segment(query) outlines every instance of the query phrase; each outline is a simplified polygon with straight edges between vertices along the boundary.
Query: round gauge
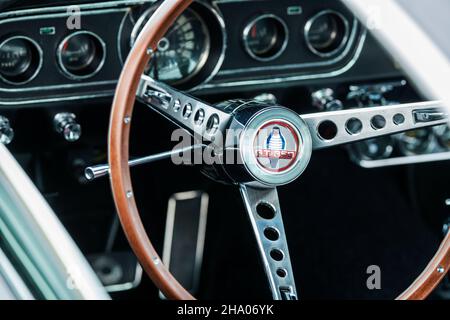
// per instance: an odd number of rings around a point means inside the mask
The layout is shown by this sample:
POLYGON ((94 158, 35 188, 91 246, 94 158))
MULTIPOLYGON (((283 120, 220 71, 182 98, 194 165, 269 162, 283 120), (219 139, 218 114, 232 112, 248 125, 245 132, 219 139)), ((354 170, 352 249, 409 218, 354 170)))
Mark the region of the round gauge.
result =
POLYGON ((390 157, 393 151, 393 141, 391 137, 387 136, 383 137, 374 139, 370 139, 360 142, 354 144, 353 146, 363 160, 378 160, 385 159, 390 157))
POLYGON ((27 37, 19 36, 15 36, 6 40, 0 44, 0 78, 4 81, 10 84, 23 84, 32 80, 37 74, 42 64, 42 52, 37 43, 27 37))
MULTIPOLYGON (((210 34, 203 18, 192 9, 187 9, 174 23, 163 38, 159 42, 156 50, 146 72, 156 80, 160 80, 172 84, 179 84, 185 82, 197 74, 204 67, 209 55, 210 49, 210 34)), ((156 9, 152 7, 141 16, 137 22, 132 32, 130 40, 130 46, 132 46, 140 33, 156 9)))
POLYGON ((430 151, 435 147, 435 143, 433 139, 432 131, 428 129, 420 129, 418 130, 410 131, 397 135, 401 151, 406 155, 416 155, 428 153, 430 151))
POLYGON ((450 127, 447 125, 441 125, 443 126, 439 126, 433 127, 433 130, 436 136, 439 143, 442 148, 450 150, 450 127))
POLYGON ((84 79, 94 76, 101 68, 105 60, 106 51, 104 42, 96 34, 85 31, 80 31, 69 35, 60 43, 57 54, 59 65, 64 74, 70 78, 75 79, 84 79))
POLYGON ((251 57, 259 61, 270 61, 280 56, 283 52, 287 45, 288 37, 288 29, 283 20, 276 16, 267 14, 260 16, 249 23, 245 28, 243 34, 243 40, 245 49, 251 57))
POLYGON ((320 12, 307 21, 304 34, 308 48, 315 54, 321 57, 326 57, 331 56, 341 51, 346 44, 349 36, 349 24, 347 19, 341 14, 337 12, 328 10, 320 12))

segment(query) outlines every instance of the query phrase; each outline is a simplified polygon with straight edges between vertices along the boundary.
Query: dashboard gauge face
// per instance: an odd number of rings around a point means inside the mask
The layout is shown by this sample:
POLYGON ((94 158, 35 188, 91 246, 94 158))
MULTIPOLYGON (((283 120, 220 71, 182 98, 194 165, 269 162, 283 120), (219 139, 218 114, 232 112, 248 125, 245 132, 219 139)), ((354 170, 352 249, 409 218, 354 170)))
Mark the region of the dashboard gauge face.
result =
POLYGON ((417 155, 427 153, 433 149, 435 145, 433 138, 432 131, 428 129, 418 129, 420 130, 409 131, 398 135, 399 143, 400 147, 402 151, 405 155, 417 155))
POLYGON ((433 130, 441 147, 450 150, 450 127, 446 125, 441 125, 443 126, 439 126, 433 127, 433 130))
POLYGON ((26 37, 13 37, 0 44, 0 75, 3 80, 10 83, 17 84, 27 82, 33 78, 41 64, 41 57, 39 49, 36 44, 26 37))
MULTIPOLYGON (((155 53, 148 67, 147 73, 156 80, 160 80, 172 84, 179 84, 188 80, 197 74, 205 64, 208 58, 210 49, 210 36, 209 31, 203 19, 193 9, 187 9, 174 23, 163 38, 159 42, 155 53)), ((143 14, 136 24, 133 30, 130 41, 132 46, 145 25, 156 9, 152 8, 143 14)))
POLYGON ((383 137, 374 139, 370 139, 354 144, 355 148, 360 155, 363 160, 378 160, 385 159, 390 157, 393 151, 393 141, 391 137, 387 136, 388 137, 383 137))
POLYGON ((58 50, 58 60, 61 68, 65 74, 71 78, 85 78, 93 76, 101 67, 104 61, 105 55, 105 46, 101 39, 96 35, 90 32, 80 31, 72 34, 65 38, 61 43, 58 50))
POLYGON ((286 24, 279 18, 273 15, 263 15, 249 23, 244 30, 243 37, 244 46, 248 54, 255 59, 261 61, 268 61, 277 58, 284 50, 287 44, 287 36, 288 30, 286 24))
POLYGON ((348 22, 344 16, 339 13, 329 10, 325 10, 312 17, 305 25, 305 38, 309 49, 318 56, 324 57, 333 55, 342 49, 346 43, 348 38, 349 26, 348 22))

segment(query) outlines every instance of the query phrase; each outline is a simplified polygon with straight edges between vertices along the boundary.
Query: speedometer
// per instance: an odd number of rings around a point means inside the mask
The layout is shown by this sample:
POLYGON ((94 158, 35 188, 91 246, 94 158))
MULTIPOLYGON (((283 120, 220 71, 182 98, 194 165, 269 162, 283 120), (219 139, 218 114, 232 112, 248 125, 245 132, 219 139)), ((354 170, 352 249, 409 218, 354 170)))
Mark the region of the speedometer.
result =
MULTIPOLYGON (((176 21, 157 45, 157 49, 148 67, 147 73, 156 80, 160 80, 172 84, 179 84, 188 80, 197 74, 203 67, 208 59, 210 48, 210 35, 207 27, 201 16, 191 9, 187 9, 176 21)), ((138 20, 132 32, 130 40, 130 45, 132 47, 146 23, 155 11, 155 8, 150 8, 138 20)))

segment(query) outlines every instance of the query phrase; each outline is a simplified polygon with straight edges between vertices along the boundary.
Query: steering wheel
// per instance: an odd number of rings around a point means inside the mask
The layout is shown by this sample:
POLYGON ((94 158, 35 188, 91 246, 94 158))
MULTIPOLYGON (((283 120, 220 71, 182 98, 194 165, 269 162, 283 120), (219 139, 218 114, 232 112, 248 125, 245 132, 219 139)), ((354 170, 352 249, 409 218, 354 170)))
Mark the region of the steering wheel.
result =
MULTIPOLYGON (((165 0, 147 22, 125 62, 116 90, 110 119, 108 147, 111 186, 116 207, 123 229, 132 248, 147 274, 168 299, 195 299, 171 274, 155 250, 144 228, 135 202, 129 167, 129 136, 134 104, 137 98, 183 129, 207 142, 212 154, 220 161, 213 162, 213 178, 238 186, 254 231, 273 299, 293 300, 298 299, 276 186, 288 184, 298 178, 307 167, 313 150, 320 149, 414 129, 446 123, 445 117, 435 117, 439 102, 427 102, 396 105, 376 108, 356 109, 300 115, 287 108, 255 101, 232 101, 211 105, 162 83, 155 81, 142 73, 157 49, 158 42, 176 19, 190 4, 193 0, 165 0), (229 160, 236 156, 236 161, 229 160)), ((425 299, 446 274, 450 265, 450 235, 448 232, 437 252, 420 276, 397 299, 425 299)))

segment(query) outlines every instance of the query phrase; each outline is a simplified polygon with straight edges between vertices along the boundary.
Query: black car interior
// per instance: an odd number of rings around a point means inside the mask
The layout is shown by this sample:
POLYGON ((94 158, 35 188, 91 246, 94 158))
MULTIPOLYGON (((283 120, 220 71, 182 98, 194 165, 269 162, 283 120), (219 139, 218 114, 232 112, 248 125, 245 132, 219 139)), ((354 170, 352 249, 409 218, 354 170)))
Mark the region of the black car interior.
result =
MULTIPOLYGON (((102 280, 108 282, 114 270, 110 265, 99 263, 99 257, 122 253, 132 257, 131 249, 119 226, 108 177, 88 181, 84 172, 86 167, 107 162, 107 137, 112 98, 124 62, 143 22, 153 13, 157 2, 150 0, 82 1, 8 1, 0 1, 0 140, 5 143, 49 203, 102 280), (68 19, 76 8, 80 24, 68 19)), ((450 153, 450 131, 446 125, 369 140, 316 152, 307 171, 296 182, 280 188, 280 198, 296 282, 302 299, 393 299, 411 283, 427 264, 443 237, 443 227, 449 220, 449 162, 438 157, 450 153), (367 268, 377 264, 383 271, 381 290, 366 290, 367 268)), ((190 93, 210 104, 233 99, 254 99, 288 106, 299 114, 425 101, 393 59, 340 1, 257 0, 253 1, 200 0, 194 2, 171 29, 166 41, 158 44, 160 52, 148 67, 149 75, 190 93)), ((195 294, 200 299, 270 299, 254 238, 238 190, 214 182, 203 174, 200 165, 175 165, 169 159, 131 168, 134 190, 146 229, 159 251, 163 251, 169 201, 174 194, 199 190, 209 196, 208 214, 201 268, 195 294)), ((176 143, 170 139, 175 126, 140 102, 136 102, 130 145, 130 155, 134 158, 171 150, 176 143)), ((136 284, 111 291, 112 298, 120 299, 161 299, 158 290, 143 273, 136 284)), ((433 294, 433 298, 449 298, 450 286, 447 279, 433 294)), ((182 265, 187 260, 175 259, 171 262, 182 265)))

